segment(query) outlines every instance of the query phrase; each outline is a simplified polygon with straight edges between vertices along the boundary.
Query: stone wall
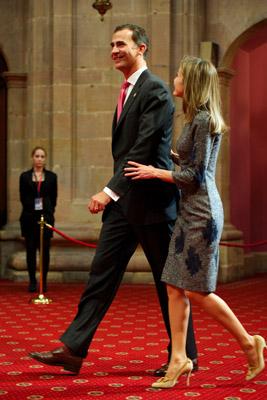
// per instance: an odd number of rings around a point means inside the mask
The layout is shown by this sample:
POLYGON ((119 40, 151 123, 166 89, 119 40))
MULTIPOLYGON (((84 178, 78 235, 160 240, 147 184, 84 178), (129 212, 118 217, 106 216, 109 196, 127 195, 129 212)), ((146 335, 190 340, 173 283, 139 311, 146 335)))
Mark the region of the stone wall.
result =
MULTIPOLYGON (((149 68, 171 85, 180 59, 185 54, 200 55, 200 43, 204 41, 216 42, 219 46, 219 60, 224 112, 227 119, 229 111, 229 87, 231 79, 230 62, 225 56, 235 41, 243 32, 267 17, 267 4, 265 0, 245 0, 135 0, 112 0, 113 8, 106 13, 103 23, 89 0, 0 0, 0 50, 6 59, 9 69, 6 75, 8 90, 8 223, 0 234, 2 253, 2 275, 4 275, 8 254, 5 246, 10 242, 18 244, 18 250, 22 248, 19 237, 18 220, 21 208, 18 196, 18 180, 20 172, 30 167, 30 151, 36 145, 43 145, 48 151, 48 167, 58 173, 59 193, 56 215, 57 227, 77 238, 88 240, 97 240, 101 223, 101 215, 91 215, 87 209, 88 198, 103 188, 112 173, 111 142, 111 123, 122 76, 114 70, 110 58, 110 39, 115 26, 127 22, 143 25, 152 40, 148 60, 149 68)), ((218 183, 224 202, 226 213, 224 240, 242 240, 242 234, 231 225, 229 211, 229 138, 226 134, 218 166, 218 183)), ((220 280, 227 280, 245 275, 243 253, 224 248, 222 252, 220 280)), ((180 101, 175 100, 177 108, 174 123, 174 141, 179 134, 183 123, 180 101)), ((53 245, 55 253, 62 252, 61 240, 54 238, 53 245)), ((136 257, 140 262, 140 270, 148 271, 147 263, 138 253, 136 257)), ((77 260, 81 257, 76 247, 77 260)))

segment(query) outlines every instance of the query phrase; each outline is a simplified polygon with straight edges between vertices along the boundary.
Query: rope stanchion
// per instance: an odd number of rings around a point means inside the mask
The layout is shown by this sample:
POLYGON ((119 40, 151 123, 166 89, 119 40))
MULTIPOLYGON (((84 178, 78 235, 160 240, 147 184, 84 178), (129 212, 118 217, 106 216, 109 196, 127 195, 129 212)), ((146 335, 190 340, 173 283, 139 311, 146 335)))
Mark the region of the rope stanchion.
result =
POLYGON ((29 301, 34 304, 49 304, 53 301, 52 300, 44 295, 43 285, 44 281, 43 264, 43 241, 44 227, 46 224, 44 220, 44 216, 42 214, 41 217, 39 224, 40 224, 40 242, 39 261, 40 281, 39 294, 37 298, 33 298, 29 301))
POLYGON ((77 244, 92 248, 96 248, 97 246, 96 244, 92 243, 87 243, 73 238, 67 235, 61 231, 49 224, 45 223, 46 227, 47 227, 51 230, 52 230, 64 238, 77 244))

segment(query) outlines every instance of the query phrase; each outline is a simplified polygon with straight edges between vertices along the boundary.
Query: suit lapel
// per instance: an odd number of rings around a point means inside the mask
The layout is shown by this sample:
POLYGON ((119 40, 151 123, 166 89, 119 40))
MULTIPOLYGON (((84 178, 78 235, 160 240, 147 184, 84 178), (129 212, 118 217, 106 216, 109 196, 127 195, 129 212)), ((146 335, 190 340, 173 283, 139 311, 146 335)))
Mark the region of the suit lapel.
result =
POLYGON ((116 119, 117 109, 116 109, 113 123, 114 129, 115 132, 117 129, 120 125, 123 119, 124 119, 135 100, 140 90, 142 85, 149 75, 151 73, 147 70, 145 70, 140 76, 134 86, 124 106, 118 122, 116 124, 116 119))

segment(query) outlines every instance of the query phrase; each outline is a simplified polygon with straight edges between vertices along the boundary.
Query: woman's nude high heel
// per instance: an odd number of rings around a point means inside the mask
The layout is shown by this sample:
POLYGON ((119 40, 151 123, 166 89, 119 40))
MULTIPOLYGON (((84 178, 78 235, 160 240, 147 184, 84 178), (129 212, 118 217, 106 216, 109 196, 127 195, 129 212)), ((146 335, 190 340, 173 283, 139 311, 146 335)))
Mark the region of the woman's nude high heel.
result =
POLYGON ((193 364, 191 360, 187 359, 184 363, 178 363, 181 365, 178 369, 174 377, 170 378, 167 374, 163 377, 159 379, 151 385, 153 386, 151 387, 158 388, 172 388, 176 383, 179 377, 184 374, 187 374, 187 386, 189 386, 189 384, 191 373, 193 368, 193 364))
POLYGON ((266 344, 265 340, 262 336, 258 335, 255 335, 254 338, 256 349, 256 350, 258 357, 258 363, 255 365, 249 365, 248 367, 248 371, 246 377, 247 381, 252 379, 256 377, 265 367, 264 352, 264 348, 266 348, 266 344))

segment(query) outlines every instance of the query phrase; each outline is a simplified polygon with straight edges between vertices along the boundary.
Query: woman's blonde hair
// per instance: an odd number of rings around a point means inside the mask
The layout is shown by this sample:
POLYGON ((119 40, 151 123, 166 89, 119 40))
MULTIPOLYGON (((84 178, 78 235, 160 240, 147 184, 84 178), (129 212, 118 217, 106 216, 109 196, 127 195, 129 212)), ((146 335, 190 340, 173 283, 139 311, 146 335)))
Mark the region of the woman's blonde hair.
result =
POLYGON ((212 63, 197 57, 185 56, 181 61, 180 66, 180 70, 183 77, 184 91, 183 97, 185 117, 187 122, 191 122, 198 111, 203 110, 208 112, 210 116, 210 133, 222 133, 227 129, 221 113, 221 101, 220 96, 218 75, 216 69, 212 63))

